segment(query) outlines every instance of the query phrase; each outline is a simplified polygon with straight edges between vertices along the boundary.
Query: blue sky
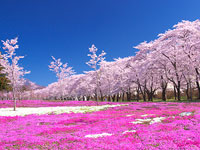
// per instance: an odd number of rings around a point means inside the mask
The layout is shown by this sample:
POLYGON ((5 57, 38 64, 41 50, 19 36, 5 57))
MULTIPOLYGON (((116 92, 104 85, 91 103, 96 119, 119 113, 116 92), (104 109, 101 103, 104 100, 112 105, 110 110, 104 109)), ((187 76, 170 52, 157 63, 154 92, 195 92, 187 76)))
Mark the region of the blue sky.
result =
POLYGON ((135 54, 133 47, 141 42, 155 39, 159 33, 163 32, 182 20, 188 20, 192 21, 200 18, 200 1, 198 0, 114 0, 4 0, 0 0, 0 39, 3 40, 9 39, 18 36, 20 49, 16 50, 18 55, 25 55, 25 57, 20 63, 26 70, 30 70, 32 74, 25 76, 29 79, 41 85, 47 85, 57 80, 56 79, 55 74, 48 69, 48 66, 51 60, 52 55, 57 58, 61 58, 63 62, 68 62, 69 65, 72 66, 77 73, 81 73, 90 69, 85 62, 90 59, 87 55, 89 51, 88 49, 94 43, 99 50, 103 50, 107 53, 106 60, 110 61, 114 58, 130 56, 135 54))

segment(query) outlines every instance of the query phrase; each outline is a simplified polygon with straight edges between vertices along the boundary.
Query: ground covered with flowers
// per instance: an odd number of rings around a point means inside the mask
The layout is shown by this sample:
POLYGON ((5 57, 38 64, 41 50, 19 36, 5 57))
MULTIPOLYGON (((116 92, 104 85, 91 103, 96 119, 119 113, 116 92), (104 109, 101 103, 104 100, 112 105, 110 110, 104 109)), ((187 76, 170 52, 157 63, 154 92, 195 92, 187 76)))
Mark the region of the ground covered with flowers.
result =
MULTIPOLYGON (((64 150, 62 149, 77 150, 131 150, 138 149, 145 150, 158 149, 167 150, 172 149, 181 150, 185 149, 198 150, 200 149, 200 103, 141 103, 133 102, 126 105, 111 107, 107 107, 101 110, 78 113, 70 112, 72 113, 62 113, 58 114, 52 113, 39 115, 35 114, 23 116, 0 116, 0 149, 18 149, 22 150, 29 149, 56 149, 64 150)), ((80 106, 95 106, 88 103, 92 104, 95 102, 80 102, 80 106)), ((77 102, 71 101, 72 106, 79 106, 77 102), (73 105, 74 102, 77 105, 73 105)), ((39 105, 32 104, 35 107, 39 107, 39 105)), ((110 103, 110 104, 115 105, 119 103, 110 103)), ((54 106, 59 106, 55 103, 54 101, 54 106)), ((103 105, 104 103, 98 104, 103 105)))

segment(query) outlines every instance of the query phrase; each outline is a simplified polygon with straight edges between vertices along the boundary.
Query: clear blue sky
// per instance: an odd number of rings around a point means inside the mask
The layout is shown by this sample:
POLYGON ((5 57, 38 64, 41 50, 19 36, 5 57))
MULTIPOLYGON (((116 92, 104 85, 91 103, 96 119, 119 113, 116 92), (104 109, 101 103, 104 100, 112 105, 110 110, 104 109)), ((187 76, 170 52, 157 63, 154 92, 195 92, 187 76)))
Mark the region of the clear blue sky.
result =
POLYGON ((81 72, 91 69, 84 63, 90 59, 87 55, 89 51, 88 48, 93 44, 95 44, 97 48, 102 49, 107 53, 106 58, 109 61, 114 59, 112 58, 124 57, 134 55, 135 50, 132 48, 141 42, 155 39, 157 35, 172 27, 173 25, 182 20, 188 20, 192 21, 200 18, 200 0, 0 0, 0 39, 3 40, 13 38, 17 36, 19 37, 19 41, 20 49, 17 50, 17 53, 26 56, 21 63, 26 69, 31 71, 31 74, 26 76, 29 79, 41 85, 46 85, 57 80, 54 73, 49 71, 48 66, 51 60, 52 55, 57 58, 61 58, 63 62, 68 62, 70 66, 72 66, 77 73, 83 73, 81 72))

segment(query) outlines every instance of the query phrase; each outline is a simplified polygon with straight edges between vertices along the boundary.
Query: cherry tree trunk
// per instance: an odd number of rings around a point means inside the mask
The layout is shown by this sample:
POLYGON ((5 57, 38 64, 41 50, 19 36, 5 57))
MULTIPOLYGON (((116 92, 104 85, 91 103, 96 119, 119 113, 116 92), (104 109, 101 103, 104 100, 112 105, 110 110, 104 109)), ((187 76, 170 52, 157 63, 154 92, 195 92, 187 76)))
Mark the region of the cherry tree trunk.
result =
POLYGON ((181 101, 181 94, 180 89, 177 89, 177 100, 180 101, 181 101))
POLYGON ((198 80, 196 82, 198 93, 198 99, 200 99, 200 86, 198 80))
POLYGON ((151 92, 147 91, 148 102, 149 101, 153 101, 153 92, 151 92))
POLYGON ((117 102, 119 102, 119 92, 117 95, 117 102))
POLYGON ((108 95, 108 100, 110 103, 111 100, 110 95, 108 95))
POLYGON ((200 76, 198 68, 195 68, 196 74, 196 83, 198 91, 198 99, 200 99, 200 91, 199 78, 199 74, 200 76))
POLYGON ((141 95, 143 96, 143 99, 146 103, 146 92, 145 92, 141 95))
POLYGON ((150 100, 150 92, 149 91, 145 92, 147 93, 147 98, 149 102, 150 100))
POLYGON ((115 93, 112 97, 112 100, 114 103, 115 99, 115 93))
POLYGON ((90 100, 90 96, 87 96, 87 101, 89 101, 90 100))
POLYGON ((177 96, 176 87, 174 85, 174 94, 175 100, 177 100, 177 96))
POLYGON ((123 91, 122 96, 122 101, 124 101, 124 100, 125 95, 123 91))
POLYGON ((142 91, 142 88, 139 84, 139 88, 142 95, 144 101, 146 101, 146 89, 145 87, 142 91))
POLYGON ((187 100, 191 99, 190 98, 189 93, 189 84, 188 82, 186 88, 186 92, 187 100))
POLYGON ((100 98, 102 102, 103 100, 103 95, 101 89, 100 91, 100 98))
POLYGON ((126 92, 127 97, 127 101, 131 101, 131 93, 130 92, 126 92))
POLYGON ((190 94, 190 99, 192 102, 193 98, 193 90, 192 92, 193 88, 192 90, 191 80, 189 84, 190 94))
POLYGON ((167 83, 162 82, 162 86, 161 84, 162 90, 162 100, 165 101, 166 101, 166 95, 167 83))
POLYGON ((98 97, 97 90, 95 90, 95 100, 98 101, 98 97))
POLYGON ((177 90, 177 95, 178 101, 181 101, 181 92, 180 85, 180 81, 178 81, 177 90))
POLYGON ((14 111, 16 111, 16 99, 14 99, 14 111))
POLYGON ((164 88, 162 88, 162 100, 165 101, 166 101, 166 89, 164 88))
POLYGON ((14 105, 14 109, 12 110, 16 111, 16 100, 15 93, 15 89, 13 87, 13 95, 14 105))
POLYGON ((139 88, 137 88, 137 100, 139 103, 140 96, 139 98, 140 91, 139 93, 139 88))

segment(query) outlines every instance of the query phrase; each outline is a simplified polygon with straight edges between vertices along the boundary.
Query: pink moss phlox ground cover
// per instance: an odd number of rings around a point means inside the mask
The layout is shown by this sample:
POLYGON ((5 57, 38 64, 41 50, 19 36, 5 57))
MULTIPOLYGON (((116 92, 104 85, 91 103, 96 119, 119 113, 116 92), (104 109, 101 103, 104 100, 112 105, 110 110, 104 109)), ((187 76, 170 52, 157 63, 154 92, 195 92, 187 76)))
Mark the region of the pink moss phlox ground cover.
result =
POLYGON ((200 103, 134 103, 131 103, 127 106, 116 107, 96 112, 88 113, 77 113, 61 114, 57 115, 53 114, 49 115, 30 115, 22 117, 19 116, 15 117, 0 117, 0 149, 50 149, 99 150, 130 150, 139 149, 143 150, 158 149, 167 150, 171 149, 182 150, 182 149, 189 150, 196 150, 200 149, 200 103), (146 121, 142 123, 134 124, 132 122, 138 119, 152 119, 156 117, 166 117, 160 122, 150 124, 150 122, 146 121), (104 133, 112 134, 109 136, 104 136, 96 138, 85 137, 88 135, 101 134, 104 133), (187 116, 180 116, 184 112, 192 112, 192 114, 187 116))

